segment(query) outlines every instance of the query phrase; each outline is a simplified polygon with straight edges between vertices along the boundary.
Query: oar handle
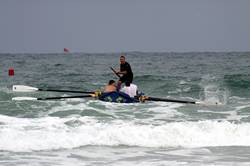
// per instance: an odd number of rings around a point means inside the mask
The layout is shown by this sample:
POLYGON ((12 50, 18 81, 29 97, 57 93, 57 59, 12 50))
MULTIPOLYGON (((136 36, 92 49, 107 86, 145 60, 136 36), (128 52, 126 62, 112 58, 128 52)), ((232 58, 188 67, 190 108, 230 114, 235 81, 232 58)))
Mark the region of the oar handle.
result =
POLYGON ((110 67, 110 68, 114 73, 115 75, 116 73, 116 77, 117 75, 120 79, 122 77, 118 74, 117 73, 114 68, 110 67))

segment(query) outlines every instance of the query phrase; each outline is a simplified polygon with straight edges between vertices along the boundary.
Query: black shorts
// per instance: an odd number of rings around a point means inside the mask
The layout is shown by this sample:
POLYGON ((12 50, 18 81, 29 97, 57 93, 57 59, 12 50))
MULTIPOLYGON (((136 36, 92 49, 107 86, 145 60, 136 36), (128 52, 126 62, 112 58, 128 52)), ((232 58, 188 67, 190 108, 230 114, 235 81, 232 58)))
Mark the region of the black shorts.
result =
POLYGON ((120 80, 123 84, 124 83, 128 81, 128 82, 132 83, 133 79, 133 75, 130 76, 124 75, 120 78, 120 80))

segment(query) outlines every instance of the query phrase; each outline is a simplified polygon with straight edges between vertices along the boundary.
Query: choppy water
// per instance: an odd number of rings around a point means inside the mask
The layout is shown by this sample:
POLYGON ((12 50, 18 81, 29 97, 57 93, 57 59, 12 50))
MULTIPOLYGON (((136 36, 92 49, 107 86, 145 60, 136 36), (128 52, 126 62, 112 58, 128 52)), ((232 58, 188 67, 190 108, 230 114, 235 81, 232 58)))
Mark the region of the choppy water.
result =
POLYGON ((11 85, 28 85, 43 88, 78 90, 92 90, 99 89, 107 83, 109 79, 116 79, 109 67, 119 67, 119 54, 86 54, 82 53, 62 54, 0 54, 0 61, 1 74, 0 91, 0 165, 7 165, 112 165, 245 165, 250 165, 250 52, 210 53, 151 53, 129 52, 126 57, 134 72, 134 81, 144 93, 150 96, 165 97, 187 100, 202 101, 209 103, 219 102, 223 105, 191 105, 175 103, 153 102, 130 104, 107 103, 91 99, 75 99, 48 101, 11 101, 12 97, 21 96, 42 97, 63 96, 76 94, 44 92, 12 92, 11 85), (15 70, 15 77, 9 77, 7 71, 12 66, 15 70))

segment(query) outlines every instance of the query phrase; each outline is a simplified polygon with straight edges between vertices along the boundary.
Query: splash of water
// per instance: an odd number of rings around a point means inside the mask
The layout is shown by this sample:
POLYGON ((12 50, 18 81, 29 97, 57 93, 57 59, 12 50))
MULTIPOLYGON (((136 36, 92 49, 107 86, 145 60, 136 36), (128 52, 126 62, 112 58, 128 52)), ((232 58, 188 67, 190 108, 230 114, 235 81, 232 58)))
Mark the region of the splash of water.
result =
POLYGON ((223 85, 221 81, 222 79, 217 78, 219 77, 209 75, 205 75, 204 77, 203 75, 200 85, 204 90, 200 95, 200 98, 207 103, 213 103, 226 104, 228 100, 228 95, 229 97, 228 91, 223 85))

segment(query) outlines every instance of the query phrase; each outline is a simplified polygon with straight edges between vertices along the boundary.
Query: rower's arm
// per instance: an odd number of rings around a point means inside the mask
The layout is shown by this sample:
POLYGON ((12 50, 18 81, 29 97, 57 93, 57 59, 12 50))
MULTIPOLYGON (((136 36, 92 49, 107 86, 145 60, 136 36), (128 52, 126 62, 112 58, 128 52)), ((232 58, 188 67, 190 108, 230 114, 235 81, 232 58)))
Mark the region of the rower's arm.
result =
POLYGON ((118 71, 117 74, 123 74, 123 75, 128 73, 126 72, 128 71, 118 71))

